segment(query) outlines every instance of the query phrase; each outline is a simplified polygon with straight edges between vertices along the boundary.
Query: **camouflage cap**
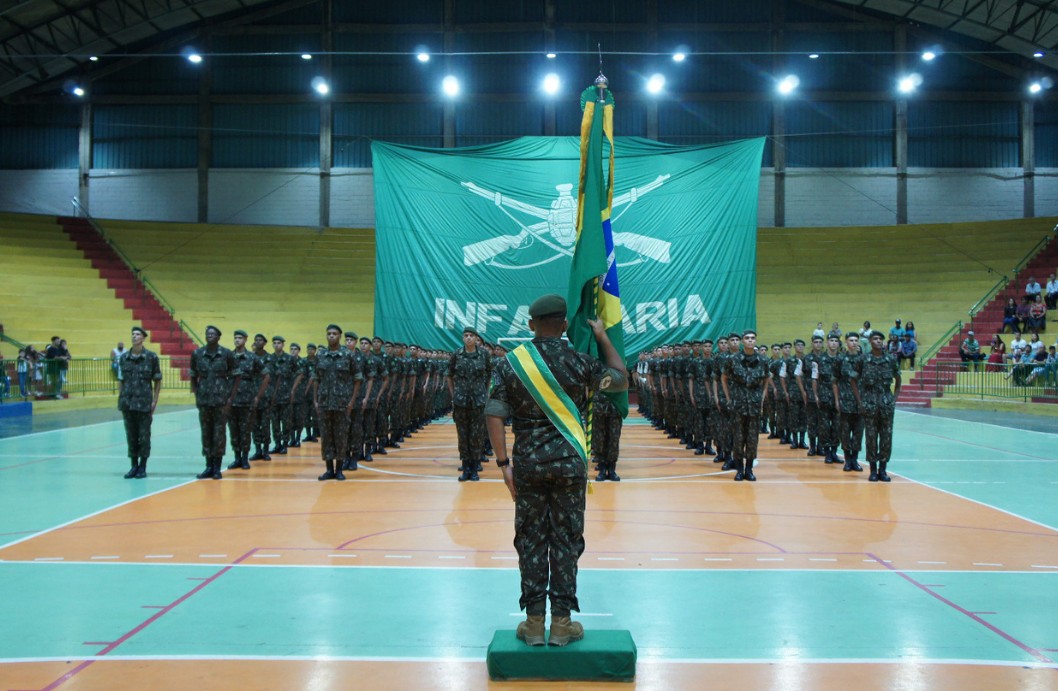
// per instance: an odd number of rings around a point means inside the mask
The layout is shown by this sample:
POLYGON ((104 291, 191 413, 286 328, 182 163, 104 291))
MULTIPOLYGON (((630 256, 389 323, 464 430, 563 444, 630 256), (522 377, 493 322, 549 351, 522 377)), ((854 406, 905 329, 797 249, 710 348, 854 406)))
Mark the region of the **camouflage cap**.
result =
POLYGON ((248 338, 248 335, 246 331, 240 329, 233 331, 233 336, 235 337, 239 337, 248 338))
POLYGON ((534 319, 560 315, 565 316, 567 308, 566 300, 561 295, 555 294, 547 294, 536 299, 529 307, 529 316, 534 319))

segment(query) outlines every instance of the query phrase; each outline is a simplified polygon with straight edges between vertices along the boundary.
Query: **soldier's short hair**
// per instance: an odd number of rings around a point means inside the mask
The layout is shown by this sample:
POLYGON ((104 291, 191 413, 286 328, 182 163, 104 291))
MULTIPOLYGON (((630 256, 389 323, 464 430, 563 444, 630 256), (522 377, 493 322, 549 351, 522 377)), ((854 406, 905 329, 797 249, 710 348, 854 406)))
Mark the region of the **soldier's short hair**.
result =
POLYGON ((233 332, 233 336, 236 337, 240 337, 247 338, 248 336, 247 332, 243 330, 239 329, 238 329, 233 332))
POLYGON ((733 339, 737 339, 741 340, 741 336, 738 333, 732 332, 728 334, 728 340, 733 339))
POLYGON ((134 326, 130 329, 132 333, 137 333, 137 332, 141 334, 145 337, 147 336, 147 332, 142 327, 138 326, 134 326))
POLYGON ((300 350, 301 347, 300 346, 297 342, 292 342, 290 347, 291 347, 292 350, 296 348, 300 350))
POLYGON ((316 349, 316 344, 312 343, 308 343, 307 345, 307 349, 316 349))

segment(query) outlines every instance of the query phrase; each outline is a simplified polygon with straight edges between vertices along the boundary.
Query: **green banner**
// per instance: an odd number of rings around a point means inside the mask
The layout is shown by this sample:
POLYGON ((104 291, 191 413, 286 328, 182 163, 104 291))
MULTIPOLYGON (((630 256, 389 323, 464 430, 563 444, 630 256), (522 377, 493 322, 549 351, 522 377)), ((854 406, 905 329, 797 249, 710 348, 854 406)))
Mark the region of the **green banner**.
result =
MULTIPOLYGON (((527 137, 494 145, 453 149, 434 149, 373 142, 376 231, 376 292, 374 333, 387 339, 451 350, 461 345, 461 328, 472 325, 487 340, 513 346, 528 337, 528 305, 542 293, 566 293, 576 235, 577 182, 580 163, 579 137, 527 137)), ((626 355, 631 360, 640 351, 662 343, 710 337, 755 326, 756 217, 763 138, 706 146, 676 146, 633 137, 617 137, 614 192, 611 222, 619 273, 626 355)))

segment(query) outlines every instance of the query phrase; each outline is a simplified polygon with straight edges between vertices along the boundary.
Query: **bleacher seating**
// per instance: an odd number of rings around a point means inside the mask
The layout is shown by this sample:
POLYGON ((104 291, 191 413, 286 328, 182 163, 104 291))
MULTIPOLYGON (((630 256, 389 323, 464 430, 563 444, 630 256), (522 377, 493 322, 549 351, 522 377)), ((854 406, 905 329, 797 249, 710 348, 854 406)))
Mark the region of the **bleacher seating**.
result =
MULTIPOLYGON (((129 342, 129 331, 134 322, 131 311, 126 309, 53 217, 0 213, 0 319, 7 335, 43 351, 54 334, 66 339, 73 357, 108 357, 118 341, 129 342)), ((13 358, 16 353, 5 353, 5 357, 13 358)))
POLYGON ((291 341, 323 343, 326 325, 333 322, 360 335, 372 335, 374 296, 374 230, 329 228, 322 231, 308 228, 242 226, 111 221, 100 220, 104 230, 176 310, 176 316, 202 337, 206 324, 214 324, 224 332, 223 344, 230 346, 232 332, 237 328, 264 333, 268 339, 279 333, 291 341))

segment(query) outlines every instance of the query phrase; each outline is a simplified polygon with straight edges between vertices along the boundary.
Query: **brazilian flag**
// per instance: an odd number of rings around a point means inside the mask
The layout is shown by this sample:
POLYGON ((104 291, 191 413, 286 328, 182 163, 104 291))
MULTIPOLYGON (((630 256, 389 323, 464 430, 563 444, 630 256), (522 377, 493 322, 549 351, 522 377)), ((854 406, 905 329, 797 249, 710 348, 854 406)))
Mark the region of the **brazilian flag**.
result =
MULTIPOLYGON (((598 347, 586 319, 601 319, 611 342, 624 360, 624 341, 617 269, 611 225, 614 173, 613 94, 604 87, 588 87, 581 95, 582 119, 581 127, 579 188, 578 192, 577 233, 568 288, 568 336, 575 350, 598 356, 598 347), (608 157, 608 166, 603 166, 608 157)), ((628 392, 607 394, 624 418, 628 410, 628 392)))

